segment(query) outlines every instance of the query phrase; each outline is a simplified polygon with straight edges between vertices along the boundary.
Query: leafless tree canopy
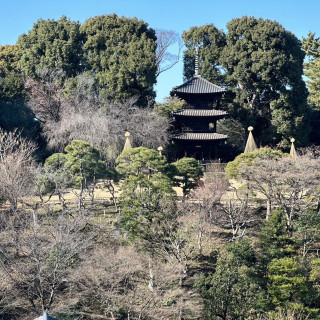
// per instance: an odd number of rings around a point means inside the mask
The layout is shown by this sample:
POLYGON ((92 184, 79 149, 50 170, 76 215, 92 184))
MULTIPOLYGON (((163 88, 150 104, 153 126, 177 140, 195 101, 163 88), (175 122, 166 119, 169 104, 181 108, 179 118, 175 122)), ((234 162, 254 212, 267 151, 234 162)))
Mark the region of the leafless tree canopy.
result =
POLYGON ((156 29, 157 42, 156 55, 157 71, 156 75, 157 77, 162 73, 170 69, 179 62, 181 51, 183 47, 183 41, 181 37, 177 32, 170 30, 156 29), (177 47, 177 54, 173 54, 169 52, 168 49, 175 46, 177 47))
POLYGON ((76 139, 86 141, 94 147, 98 148, 107 159, 114 160, 121 152, 123 148, 125 140, 124 132, 129 131, 131 134, 133 146, 142 146, 155 149, 160 146, 165 146, 169 139, 168 134, 169 124, 168 120, 160 116, 150 109, 146 108, 142 109, 135 106, 135 98, 122 103, 108 102, 106 106, 100 108, 98 105, 82 106, 81 111, 69 104, 61 113, 61 120, 58 122, 53 121, 47 122, 44 129, 50 146, 58 150, 62 150, 67 144, 76 139))
POLYGON ((301 214, 310 208, 316 206, 319 200, 319 195, 320 169, 319 160, 314 158, 309 154, 294 159, 287 157, 276 159, 263 159, 256 162, 249 166, 245 166, 239 170, 243 178, 247 180, 251 188, 256 192, 258 192, 266 198, 269 204, 271 210, 272 206, 279 206, 284 208, 288 227, 290 227, 294 218, 301 214))
POLYGON ((24 139, 17 131, 7 132, 0 128, 0 193, 10 203, 12 210, 17 207, 18 200, 29 192, 29 189, 32 179, 34 163, 32 156, 32 154, 36 149, 33 143, 24 139))

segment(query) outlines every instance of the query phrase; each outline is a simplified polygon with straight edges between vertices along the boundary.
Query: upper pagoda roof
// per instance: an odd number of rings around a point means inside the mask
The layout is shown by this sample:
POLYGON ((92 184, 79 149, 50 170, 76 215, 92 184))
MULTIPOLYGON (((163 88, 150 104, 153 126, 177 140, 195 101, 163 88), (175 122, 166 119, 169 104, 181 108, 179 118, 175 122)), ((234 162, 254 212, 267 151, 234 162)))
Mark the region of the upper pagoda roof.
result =
POLYGON ((178 93, 199 94, 205 94, 220 93, 225 92, 225 89, 219 86, 214 84, 203 78, 199 75, 195 75, 195 76, 181 85, 177 86, 173 88, 171 94, 178 93))

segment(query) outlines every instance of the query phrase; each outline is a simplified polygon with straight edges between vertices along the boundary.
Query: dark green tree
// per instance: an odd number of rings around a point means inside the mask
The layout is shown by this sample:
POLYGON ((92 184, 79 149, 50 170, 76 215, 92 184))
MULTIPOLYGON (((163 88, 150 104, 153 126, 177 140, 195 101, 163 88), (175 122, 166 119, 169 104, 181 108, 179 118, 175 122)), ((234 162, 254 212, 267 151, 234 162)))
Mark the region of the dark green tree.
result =
POLYGON ((293 254, 296 248, 295 240, 291 235, 289 230, 287 228, 286 220, 284 214, 283 209, 277 209, 273 211, 268 220, 263 221, 259 235, 259 240, 258 245, 261 249, 262 256, 264 257, 261 259, 265 261, 264 266, 273 259, 283 258, 293 254))
POLYGON ((221 83, 223 79, 223 74, 220 61, 222 51, 226 43, 226 37, 223 31, 218 29, 212 24, 208 24, 201 27, 192 27, 186 32, 184 32, 182 36, 185 42, 187 49, 184 53, 184 78, 189 79, 194 75, 195 69, 195 64, 196 50, 198 50, 199 64, 199 73, 207 79, 215 83, 221 83))
POLYGON ((138 176, 142 174, 150 177, 153 173, 160 172, 164 173, 167 172, 169 167, 167 161, 165 157, 160 155, 157 151, 150 149, 142 147, 138 147, 127 150, 121 153, 121 155, 117 158, 116 162, 117 166, 117 171, 127 177, 134 175, 138 176))
POLYGON ((84 54, 88 68, 96 73, 96 76, 99 86, 103 89, 101 94, 107 98, 116 100, 129 98, 133 96, 140 96, 140 103, 145 105, 147 102, 147 97, 154 97, 153 86, 156 81, 156 73, 157 69, 156 60, 156 40, 155 31, 150 28, 144 21, 133 18, 118 17, 116 14, 99 16, 87 19, 81 27, 81 32, 85 38, 84 47, 84 54))
POLYGON ((278 135, 276 141, 282 146, 286 146, 288 139, 292 136, 296 137, 300 144, 306 143, 308 136, 308 117, 306 101, 307 91, 302 79, 304 54, 299 40, 292 34, 275 21, 246 17, 232 19, 227 25, 228 33, 226 38, 227 44, 224 49, 222 60, 222 65, 227 69, 226 80, 234 93, 233 106, 228 112, 241 119, 246 126, 251 125, 255 127, 262 143, 270 143, 268 132, 278 135), (263 136, 267 137, 266 141, 263 136))
MULTIPOLYGON (((73 182, 76 187, 80 187, 80 192, 78 196, 79 202, 79 209, 81 208, 84 189, 87 188, 90 193, 90 189, 93 185, 93 189, 96 184, 96 179, 103 178, 106 174, 106 167, 104 162, 100 159, 100 155, 99 150, 90 146, 87 142, 79 140, 73 140, 65 149, 66 157, 66 161, 65 166, 69 168, 69 169, 73 175, 73 182)), ((92 205, 93 203, 93 197, 92 199, 92 205)))
POLYGON ((171 164, 174 170, 175 176, 174 181, 182 188, 183 192, 183 198, 193 189, 197 187, 199 179, 203 176, 203 170, 201 166, 198 161, 193 158, 183 158, 171 164))
POLYGON ((203 311, 205 319, 219 319, 226 320, 247 319, 260 311, 265 303, 262 289, 258 283, 255 269, 256 257, 254 252, 249 243, 249 242, 241 240, 226 248, 219 256, 216 266, 215 272, 207 275, 202 275, 198 280, 196 284, 198 288, 204 304, 203 311))
POLYGON ((304 64, 304 75, 309 79, 306 81, 309 92, 308 102, 312 110, 311 119, 311 126, 310 141, 318 146, 320 142, 319 138, 320 134, 319 126, 320 118, 320 58, 320 40, 315 33, 309 33, 307 38, 303 38, 302 42, 307 58, 306 62, 304 64))
POLYGON ((80 33, 80 23, 71 20, 64 16, 63 16, 58 20, 49 19, 47 20, 40 19, 34 24, 32 29, 26 34, 22 34, 19 38, 17 42, 21 56, 20 65, 25 74, 34 78, 38 77, 35 72, 39 69, 44 68, 58 68, 63 70, 68 77, 76 75, 83 70, 84 65, 82 61, 83 57, 82 50, 83 41, 82 36, 80 33))
POLYGON ((308 291, 307 279, 298 263, 296 259, 292 257, 285 257, 287 258, 276 259, 272 260, 268 266, 268 290, 271 296, 273 304, 277 306, 286 306, 294 308, 296 304, 302 304, 306 295, 307 295, 308 291))
POLYGON ((303 38, 302 44, 308 58, 307 62, 304 63, 304 74, 308 77, 307 84, 309 91, 308 101, 311 106, 315 109, 319 110, 320 108, 320 48, 320 41, 319 37, 316 37, 316 34, 310 32, 307 38, 303 38))
POLYGON ((219 78, 222 74, 228 89, 224 102, 224 107, 232 117, 240 121, 246 129, 250 124, 256 128, 256 137, 263 144, 278 144, 282 147, 288 147, 288 139, 292 136, 296 138, 298 144, 304 144, 308 141, 309 127, 309 110, 306 103, 307 93, 305 84, 302 79, 304 54, 299 40, 292 34, 275 21, 253 18, 255 17, 245 17, 232 19, 227 25, 228 32, 226 36, 211 25, 192 29, 183 35, 187 48, 191 47, 193 51, 187 51, 186 56, 192 56, 186 60, 184 73, 189 77, 193 74, 194 66, 192 59, 195 55, 194 47, 199 46, 199 53, 200 73, 210 81, 220 83, 219 78))
POLYGON ((0 46, 0 127, 11 132, 15 128, 19 128, 24 136, 35 138, 35 134, 39 130, 38 125, 34 120, 34 114, 25 106, 25 98, 24 81, 19 65, 20 56, 17 45, 12 46, 8 45, 4 46, 0 46))
POLYGON ((161 173, 153 174, 150 178, 144 175, 131 175, 124 181, 120 198, 121 210, 119 224, 126 233, 129 239, 134 240, 143 240, 145 246, 149 249, 157 248, 163 239, 171 232, 170 227, 175 220, 175 206, 174 201, 176 197, 176 193, 172 188, 172 181, 161 173))

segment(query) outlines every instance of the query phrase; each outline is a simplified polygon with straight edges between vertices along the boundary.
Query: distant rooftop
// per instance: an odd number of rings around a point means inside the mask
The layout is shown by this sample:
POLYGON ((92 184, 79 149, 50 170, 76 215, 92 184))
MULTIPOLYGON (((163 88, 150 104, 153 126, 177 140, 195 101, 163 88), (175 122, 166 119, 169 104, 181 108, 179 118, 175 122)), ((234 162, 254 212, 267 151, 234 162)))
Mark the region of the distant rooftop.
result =
POLYGON ((172 89, 171 94, 178 93, 200 94, 204 94, 221 93, 226 91, 225 89, 219 86, 214 84, 203 78, 199 75, 197 75, 192 78, 181 85, 177 86, 172 89))

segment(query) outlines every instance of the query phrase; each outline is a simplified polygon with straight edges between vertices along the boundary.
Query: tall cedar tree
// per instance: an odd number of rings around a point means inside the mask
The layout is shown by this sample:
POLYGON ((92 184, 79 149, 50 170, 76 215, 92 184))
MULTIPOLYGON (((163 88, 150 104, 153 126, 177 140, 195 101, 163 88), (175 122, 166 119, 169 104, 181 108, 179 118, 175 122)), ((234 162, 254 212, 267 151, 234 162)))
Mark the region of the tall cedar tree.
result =
POLYGON ((23 71, 29 76, 33 78, 37 77, 36 70, 43 68, 58 68, 63 70, 68 77, 73 76, 82 71, 84 66, 82 61, 83 57, 82 52, 82 45, 83 41, 80 32, 80 23, 67 19, 64 15, 58 20, 51 19, 45 20, 40 19, 34 24, 32 29, 26 34, 22 34, 18 40, 18 44, 21 56, 20 64, 23 71))
POLYGON ((148 28, 148 24, 141 20, 134 18, 119 17, 114 14, 112 15, 103 15, 88 19, 81 27, 81 31, 85 38, 84 47, 84 53, 88 68, 96 73, 97 80, 99 85, 103 90, 104 96, 113 100, 125 99, 135 96, 140 96, 140 104, 147 104, 147 98, 154 98, 154 92, 152 88, 156 81, 156 73, 157 69, 156 60, 156 41, 155 30, 148 28))

